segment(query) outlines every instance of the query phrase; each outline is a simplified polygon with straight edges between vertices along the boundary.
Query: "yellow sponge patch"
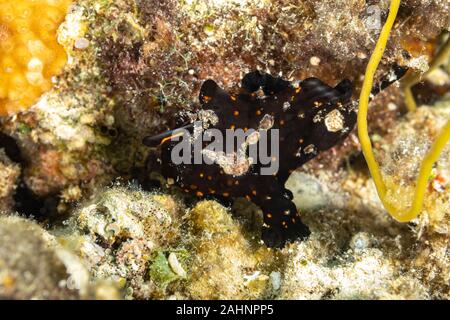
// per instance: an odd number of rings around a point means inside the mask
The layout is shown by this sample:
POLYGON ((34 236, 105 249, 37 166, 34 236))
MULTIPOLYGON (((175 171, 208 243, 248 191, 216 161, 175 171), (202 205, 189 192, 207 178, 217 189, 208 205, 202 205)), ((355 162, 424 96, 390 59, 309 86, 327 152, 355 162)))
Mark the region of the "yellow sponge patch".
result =
POLYGON ((61 72, 67 60, 66 51, 57 43, 57 30, 66 15, 71 0, 0 0, 0 115, 10 114, 27 108, 34 104, 41 94, 52 87, 52 77, 61 72))

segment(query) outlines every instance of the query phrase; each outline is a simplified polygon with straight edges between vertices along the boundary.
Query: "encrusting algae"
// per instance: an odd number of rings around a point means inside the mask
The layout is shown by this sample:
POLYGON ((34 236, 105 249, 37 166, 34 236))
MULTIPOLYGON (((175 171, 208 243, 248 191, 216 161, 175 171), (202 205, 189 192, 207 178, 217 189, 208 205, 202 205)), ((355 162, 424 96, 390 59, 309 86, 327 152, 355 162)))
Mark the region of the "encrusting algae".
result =
POLYGON ((0 115, 4 115, 27 108, 34 104, 40 95, 52 87, 52 77, 60 73, 67 61, 67 55, 64 49, 57 41, 57 30, 64 18, 72 0, 20 0, 16 1, 0 0, 0 115))

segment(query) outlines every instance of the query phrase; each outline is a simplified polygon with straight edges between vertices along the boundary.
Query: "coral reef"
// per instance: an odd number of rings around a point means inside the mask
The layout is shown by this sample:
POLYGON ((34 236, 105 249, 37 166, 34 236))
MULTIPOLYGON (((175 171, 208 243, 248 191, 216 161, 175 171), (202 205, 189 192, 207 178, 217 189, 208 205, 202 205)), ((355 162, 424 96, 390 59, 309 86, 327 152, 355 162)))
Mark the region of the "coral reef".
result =
POLYGON ((420 280, 412 274, 404 271, 398 265, 398 261, 395 257, 391 256, 395 250, 380 250, 374 243, 378 243, 380 238, 364 232, 355 233, 345 249, 338 250, 333 242, 342 240, 334 237, 330 241, 329 237, 330 233, 318 234, 308 243, 300 244, 293 248, 288 260, 280 297, 284 299, 425 299, 429 298, 429 292, 420 280))
POLYGON ((191 262, 189 266, 188 281, 186 288, 190 298, 199 299, 254 299, 269 298, 274 295, 270 274, 277 271, 277 264, 280 264, 281 257, 277 257, 277 253, 268 249, 257 241, 261 236, 257 233, 246 233, 241 224, 233 220, 229 213, 224 207, 213 201, 201 201, 189 213, 189 224, 191 233, 190 246, 191 262))
MULTIPOLYGON (((411 199, 415 185, 415 181, 420 163, 430 146, 449 117, 449 100, 445 100, 432 107, 422 106, 415 112, 409 115, 393 129, 389 135, 385 136, 383 141, 385 146, 379 156, 383 164, 382 169, 390 186, 395 185, 388 194, 389 200, 404 208, 411 203, 411 199)), ((423 273, 424 279, 445 297, 445 293, 449 288, 444 284, 448 282, 450 275, 448 271, 450 267, 448 256, 450 216, 449 200, 450 190, 449 169, 450 171, 449 146, 447 146, 433 168, 432 174, 428 179, 428 186, 422 212, 414 222, 414 229, 420 241, 416 250, 417 258, 412 262, 412 266, 423 273), (428 261, 424 262, 425 255, 428 261)))
MULTIPOLYGON (((249 0, 242 1, 192 0, 136 1, 77 0, 67 9, 68 1, 40 1, 42 8, 27 1, 0 1, 0 130, 17 141, 22 159, 17 159, 0 145, 0 297, 19 299, 67 298, 186 299, 236 298, 256 299, 448 299, 449 267, 449 168, 448 146, 431 175, 423 214, 406 225, 394 221, 383 209, 360 153, 360 146, 353 132, 341 145, 323 153, 292 174, 286 186, 294 192, 294 203, 311 229, 310 240, 280 249, 268 249, 261 241, 262 212, 242 198, 229 209, 214 201, 194 202, 151 171, 158 168, 156 156, 141 144, 142 138, 172 127, 198 108, 198 90, 207 77, 237 93, 242 75, 257 69, 294 81, 314 76, 333 86, 346 77, 356 84, 354 92, 359 92, 364 70, 387 12, 389 1, 249 0), (20 207, 16 198, 27 198, 30 193, 39 200, 20 217, 11 214, 20 207), (138 182, 159 180, 161 188, 150 193, 133 184, 138 182), (23 41, 39 39, 49 49, 37 53, 23 41), (51 23, 42 24, 31 14, 51 5, 44 15, 51 23), (16 14, 27 13, 10 21, 4 14, 6 6, 16 14), (43 206, 54 206, 59 214, 51 218, 43 206), (12 60, 4 49, 22 51, 12 60), (27 30, 22 39, 15 30, 21 26, 27 30), (38 225, 30 216, 36 216, 49 224, 38 225), (120 175, 125 182, 110 184, 120 175), (19 68, 9 74, 11 63, 19 68)), ((396 189, 390 196, 403 206, 409 204, 419 163, 449 115, 448 89, 450 85, 448 64, 427 76, 427 81, 413 88, 419 105, 428 104, 405 116, 403 99, 399 87, 393 86, 376 96, 368 113, 371 138, 384 174, 396 189)), ((424 73, 440 41, 441 31, 450 28, 449 5, 447 0, 404 0, 376 79, 387 73, 395 63, 424 73)))
MULTIPOLYGON (((33 223, 21 218, 3 218, 0 235, 23 237, 18 246, 23 254, 16 260, 31 269, 43 258, 36 247, 45 239, 47 254, 51 255, 63 249, 64 254, 56 254, 70 260, 62 264, 69 270, 78 270, 69 283, 83 283, 84 297, 142 299, 156 298, 173 299, 262 299, 266 298, 287 299, 409 299, 445 298, 447 294, 448 268, 446 253, 448 238, 432 232, 417 239, 415 231, 386 217, 380 203, 357 205, 345 211, 336 207, 339 202, 330 201, 324 209, 305 212, 304 216, 312 231, 309 241, 292 244, 281 250, 269 249, 260 242, 259 226, 261 221, 258 210, 246 216, 232 217, 230 210, 213 201, 201 201, 188 210, 177 197, 146 192, 132 186, 116 185, 95 194, 93 198, 80 206, 73 215, 63 226, 54 228, 51 235, 33 223), (21 228, 27 231, 27 237, 21 236, 21 228)), ((28 284, 2 294, 7 297, 30 297, 28 284)), ((7 261, 10 253, 4 245, 0 251, 0 261, 7 261)), ((373 186, 365 191, 365 197, 376 196, 373 186)), ((249 211, 248 204, 243 204, 239 212, 249 211)), ((62 294, 66 287, 59 287, 54 295, 62 294)), ((49 270, 58 270, 57 264, 48 266, 49 270)), ((15 265, 7 272, 21 269, 15 265)), ((48 297, 37 293, 35 297, 48 297)))
MULTIPOLYGON (((146 192, 134 187, 117 186, 97 194, 90 202, 82 205, 64 227, 53 231, 63 246, 76 252, 90 268, 94 280, 110 280, 121 288, 125 298, 216 299, 409 299, 445 298, 446 290, 448 262, 445 258, 445 248, 449 245, 444 237, 428 236, 417 239, 416 231, 387 218, 378 200, 372 205, 356 203, 353 208, 339 209, 339 200, 333 197, 322 210, 307 211, 304 216, 312 231, 311 238, 306 242, 292 244, 281 250, 270 250, 260 242, 259 226, 261 221, 258 210, 246 216, 232 217, 230 210, 213 201, 200 201, 191 209, 184 208, 181 199, 171 196, 146 192), (433 257, 432 261, 423 260, 429 254, 433 257)), ((375 190, 372 185, 364 192, 375 200, 375 190)), ((239 212, 249 211, 249 204, 242 204, 239 212)), ((328 181, 331 190, 336 182, 328 181)), ((346 183, 345 178, 339 185, 346 183)))
MULTIPOLYGON (((387 9, 387 2, 374 2, 367 5, 360 1, 323 2, 319 1, 282 1, 278 3, 254 1, 160 1, 158 5, 130 0, 111 1, 82 0, 74 2, 64 22, 59 28, 58 40, 69 57, 63 74, 56 78, 54 87, 40 98, 35 107, 28 111, 2 120, 4 131, 12 135, 19 143, 28 163, 24 170, 24 179, 31 190, 41 197, 52 195, 60 198, 59 210, 64 211, 74 202, 94 191, 96 185, 103 185, 119 174, 128 175, 137 167, 143 167, 149 152, 140 143, 144 136, 174 125, 177 112, 196 109, 198 87, 205 78, 210 77, 227 87, 236 88, 243 73, 257 68, 282 75, 290 81, 315 75, 331 85, 344 78, 355 81, 357 87, 380 26, 370 24, 373 11, 383 17, 387 9)), ((380 73, 386 73, 392 63, 410 64, 402 45, 410 39, 421 39, 423 46, 437 36, 440 30, 449 26, 445 1, 405 1, 387 55, 380 73), (433 7, 433 20, 423 19, 424 9, 433 7), (418 26, 406 33, 406 25, 418 26)), ((314 168, 325 165, 336 168, 342 165, 342 158, 334 155, 346 155, 359 151, 352 134, 341 146, 321 155, 317 161, 312 161, 308 166, 314 168)), ((378 100, 381 107, 374 106, 374 127, 383 128, 386 121, 398 117, 397 110, 386 112, 384 106, 391 101, 398 104, 398 92, 393 88, 387 102, 378 100)), ((419 52, 422 56, 431 52, 417 49, 420 44, 406 46, 412 53, 419 52)))
POLYGON ((104 192, 100 192, 94 196, 91 202, 81 207, 74 213, 72 218, 65 223, 65 227, 54 230, 60 243, 74 251, 83 258, 92 274, 94 279, 112 281, 118 288, 122 288, 124 297, 146 299, 160 297, 165 287, 170 281, 160 274, 166 272, 172 273, 159 266, 159 260, 165 261, 164 250, 169 250, 179 235, 178 231, 180 210, 178 206, 170 196, 150 194, 134 188, 129 189, 124 187, 117 186, 104 192), (155 277, 148 277, 153 273, 157 273, 155 277))
MULTIPOLYGON (((450 115, 448 102, 441 102, 440 104, 432 107, 422 106, 415 112, 407 115, 405 119, 395 126, 379 143, 384 146, 380 151, 379 156, 384 176, 390 187, 387 196, 389 200, 404 210, 410 205, 420 164, 436 137, 450 115)), ((449 146, 447 146, 435 166, 429 179, 429 184, 423 211, 420 218, 426 226, 440 233, 448 233, 450 209, 448 199, 449 194, 450 170, 449 146)))
POLYGON ((58 246, 55 240, 49 233, 33 222, 19 217, 12 216, 10 217, 0 217, 0 297, 18 299, 78 299, 87 296, 89 290, 88 286, 89 272, 74 254, 58 246))
POLYGON ((171 196, 148 193, 132 186, 116 186, 103 192, 98 192, 90 202, 81 206, 62 228, 57 228, 53 232, 64 247, 77 253, 85 262, 95 280, 111 281, 122 290, 124 298, 131 299, 168 298, 169 297, 205 299, 210 298, 244 299, 268 297, 270 267, 276 262, 274 253, 258 243, 256 236, 244 232, 241 224, 235 221, 224 207, 213 201, 204 201, 199 203, 191 210, 186 211, 181 203, 171 196))
POLYGON ((58 196, 61 200, 59 209, 64 211, 65 204, 79 200, 85 190, 92 190, 94 182, 99 185, 110 181, 110 177, 114 171, 107 155, 107 147, 116 133, 112 128, 114 123, 113 110, 113 103, 107 96, 106 80, 102 79, 95 60, 96 50, 84 36, 88 30, 84 7, 74 5, 59 30, 58 38, 68 55, 68 60, 63 74, 55 80, 56 84, 52 89, 43 94, 31 109, 8 118, 3 119, 3 131, 14 137, 19 144, 24 161, 24 180, 28 188, 39 197, 58 196))

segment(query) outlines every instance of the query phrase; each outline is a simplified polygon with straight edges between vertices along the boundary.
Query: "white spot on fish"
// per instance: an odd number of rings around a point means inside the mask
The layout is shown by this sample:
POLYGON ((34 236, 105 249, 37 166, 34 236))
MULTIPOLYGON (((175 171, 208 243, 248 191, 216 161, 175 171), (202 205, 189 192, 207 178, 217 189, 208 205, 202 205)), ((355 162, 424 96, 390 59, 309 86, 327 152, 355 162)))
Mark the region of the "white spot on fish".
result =
POLYGON ((325 123, 326 127, 329 132, 337 132, 343 129, 344 127, 344 118, 342 114, 337 110, 332 110, 332 111, 328 113, 325 117, 325 123))

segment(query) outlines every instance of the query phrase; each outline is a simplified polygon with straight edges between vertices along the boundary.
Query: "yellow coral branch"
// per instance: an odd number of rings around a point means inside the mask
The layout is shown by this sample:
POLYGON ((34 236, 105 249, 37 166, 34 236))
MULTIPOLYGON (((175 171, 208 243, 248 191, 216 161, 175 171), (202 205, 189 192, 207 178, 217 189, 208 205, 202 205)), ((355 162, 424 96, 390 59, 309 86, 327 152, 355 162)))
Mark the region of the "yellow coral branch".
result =
POLYGON ((391 0, 389 15, 386 22, 382 29, 379 39, 368 64, 360 96, 358 116, 358 133, 363 152, 379 196, 386 210, 397 220, 401 222, 406 222, 415 218, 420 212, 422 208, 425 192, 434 162, 438 159, 443 149, 450 138, 450 121, 446 124, 438 137, 431 147, 429 152, 426 156, 421 165, 416 183, 416 187, 411 207, 405 212, 387 201, 386 196, 387 192, 387 188, 384 182, 377 162, 374 155, 368 132, 367 123, 367 113, 370 95, 373 84, 373 79, 377 68, 382 57, 393 25, 400 5, 400 0, 391 0))
POLYGON ((386 187, 384 183, 377 163, 372 150, 372 147, 368 132, 367 123, 367 113, 370 95, 373 85, 373 80, 376 70, 383 55, 389 35, 397 14, 400 3, 400 0, 392 0, 391 2, 389 14, 386 22, 381 32, 380 36, 373 53, 368 63, 362 88, 360 95, 358 115, 358 132, 359 138, 365 158, 381 199, 384 199, 386 194, 386 187))

